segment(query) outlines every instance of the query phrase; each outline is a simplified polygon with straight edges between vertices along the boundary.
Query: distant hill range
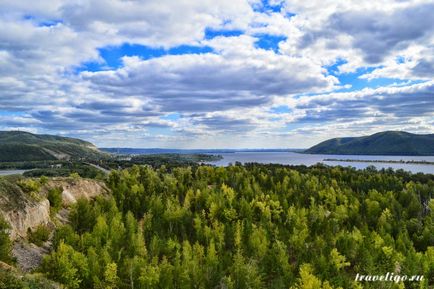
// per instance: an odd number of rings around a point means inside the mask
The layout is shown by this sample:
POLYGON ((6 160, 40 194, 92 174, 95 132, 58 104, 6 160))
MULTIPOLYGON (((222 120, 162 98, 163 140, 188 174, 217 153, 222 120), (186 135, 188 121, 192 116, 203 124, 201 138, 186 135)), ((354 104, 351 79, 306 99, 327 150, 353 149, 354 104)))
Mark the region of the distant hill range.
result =
POLYGON ((0 131, 0 162, 32 161, 53 160, 63 160, 87 158, 99 158, 105 155, 105 153, 101 152, 91 143, 79 139, 49 135, 40 135, 19 131, 0 131))
POLYGON ((306 150, 305 153, 316 154, 329 154, 352 155, 421 155, 419 156, 434 155, 434 134, 421 135, 398 131, 385 131, 368 136, 358 137, 354 137, 334 138, 320 143, 306 150))

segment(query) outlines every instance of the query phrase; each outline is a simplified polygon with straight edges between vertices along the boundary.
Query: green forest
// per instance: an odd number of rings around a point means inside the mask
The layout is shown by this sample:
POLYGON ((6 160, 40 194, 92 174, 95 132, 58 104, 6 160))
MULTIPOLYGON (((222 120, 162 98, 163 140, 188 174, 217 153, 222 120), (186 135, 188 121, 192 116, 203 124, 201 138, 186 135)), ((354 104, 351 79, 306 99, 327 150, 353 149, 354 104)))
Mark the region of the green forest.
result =
POLYGON ((113 193, 109 196, 99 197, 94 201, 79 200, 70 211, 70 223, 57 229, 53 241, 54 251, 46 256, 39 271, 48 278, 71 288, 293 288, 301 289, 362 288, 429 288, 434 282, 434 175, 414 175, 401 171, 367 169, 363 170, 319 165, 308 167, 290 167, 278 165, 238 164, 227 167, 204 166, 167 168, 163 166, 157 169, 147 166, 136 166, 109 174, 107 184, 113 193), (388 272, 409 275, 424 275, 421 282, 355 282, 356 274, 382 275, 388 272))

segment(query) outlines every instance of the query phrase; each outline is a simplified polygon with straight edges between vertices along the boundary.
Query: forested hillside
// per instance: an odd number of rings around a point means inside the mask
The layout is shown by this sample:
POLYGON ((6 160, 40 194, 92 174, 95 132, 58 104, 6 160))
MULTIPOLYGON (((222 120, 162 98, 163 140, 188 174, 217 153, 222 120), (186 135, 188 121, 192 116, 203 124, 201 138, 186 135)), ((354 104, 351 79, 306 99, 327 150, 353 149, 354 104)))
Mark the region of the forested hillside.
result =
POLYGON ((58 160, 59 159, 67 160, 72 159, 86 158, 97 159, 104 157, 107 154, 101 152, 91 143, 79 139, 49 135, 40 135, 19 131, 0 131, 0 162, 34 161, 58 160))
POLYGON ((399 131, 385 131, 368 136, 358 137, 349 137, 329 139, 314 146, 305 151, 306 153, 317 154, 341 154, 348 155, 350 154, 357 155, 434 155, 434 134, 428 134, 424 135, 420 134, 415 134, 399 131))
POLYGON ((220 168, 205 166, 194 168, 154 169, 147 167, 134 167, 128 170, 112 172, 107 183, 113 193, 112 197, 98 199, 94 202, 79 201, 71 211, 69 224, 59 228, 54 237, 54 252, 44 260, 41 270, 49 278, 64 284, 69 288, 326 288, 428 288, 434 277, 434 203, 433 199, 434 177, 429 175, 412 175, 402 172, 366 170, 362 171, 346 168, 317 166, 292 168, 276 165, 240 165, 220 168), (399 284, 392 282, 370 282, 354 283, 356 273, 380 275, 388 272, 424 276, 424 281, 399 284))

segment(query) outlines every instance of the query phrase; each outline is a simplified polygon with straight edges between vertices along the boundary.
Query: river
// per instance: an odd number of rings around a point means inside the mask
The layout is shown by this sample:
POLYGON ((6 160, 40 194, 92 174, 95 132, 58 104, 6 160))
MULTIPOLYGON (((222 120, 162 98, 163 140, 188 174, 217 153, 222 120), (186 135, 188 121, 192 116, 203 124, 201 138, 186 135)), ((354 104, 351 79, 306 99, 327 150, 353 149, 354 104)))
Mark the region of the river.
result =
POLYGON ((434 165, 424 164, 390 163, 384 163, 362 162, 362 160, 398 161, 421 161, 434 162, 434 156, 385 156, 363 155, 330 155, 308 154, 304 154, 292 152, 236 152, 232 153, 218 153, 224 158, 215 162, 210 163, 217 166, 226 166, 232 163, 238 162, 245 163, 253 162, 260 163, 271 163, 289 165, 303 165, 310 166, 318 163, 322 163, 333 166, 339 165, 344 166, 351 166, 360 169, 370 166, 374 166, 378 169, 385 168, 401 169, 415 173, 422 172, 420 173, 434 174, 434 165), (342 159, 361 160, 361 162, 354 161, 350 162, 336 161, 323 161, 326 159, 342 159))

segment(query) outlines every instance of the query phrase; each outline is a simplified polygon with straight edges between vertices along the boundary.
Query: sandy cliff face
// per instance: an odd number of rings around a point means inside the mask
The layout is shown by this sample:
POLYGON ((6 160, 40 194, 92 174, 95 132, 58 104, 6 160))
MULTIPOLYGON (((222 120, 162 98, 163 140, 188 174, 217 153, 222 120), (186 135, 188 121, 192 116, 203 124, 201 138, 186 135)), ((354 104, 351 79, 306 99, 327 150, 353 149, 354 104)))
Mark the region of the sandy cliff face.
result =
POLYGON ((50 216, 50 205, 48 199, 44 199, 40 201, 35 203, 27 203, 23 209, 9 211, 3 214, 7 222, 11 225, 10 236, 12 240, 14 240, 20 237, 27 237, 27 230, 35 228, 41 224, 47 225, 51 221, 50 216))
POLYGON ((53 178, 47 185, 47 189, 58 187, 62 187, 63 191, 62 192, 63 206, 69 206, 75 203, 78 199, 82 198, 91 199, 108 191, 105 185, 102 181, 91 180, 87 179, 82 179, 74 180, 62 178, 53 178))
POLYGON ((29 229, 34 230, 37 226, 42 224, 44 225, 53 224, 50 214, 50 205, 46 196, 49 189, 54 188, 61 187, 62 189, 63 206, 67 207, 75 203, 78 199, 83 198, 90 199, 105 193, 107 189, 104 183, 100 181, 84 179, 79 179, 75 180, 70 178, 52 178, 47 184, 43 186, 38 194, 40 200, 31 200, 25 199, 18 209, 10 205, 8 210, 0 210, 0 212, 11 226, 10 234, 11 240, 16 240, 20 238, 25 238, 29 229))

